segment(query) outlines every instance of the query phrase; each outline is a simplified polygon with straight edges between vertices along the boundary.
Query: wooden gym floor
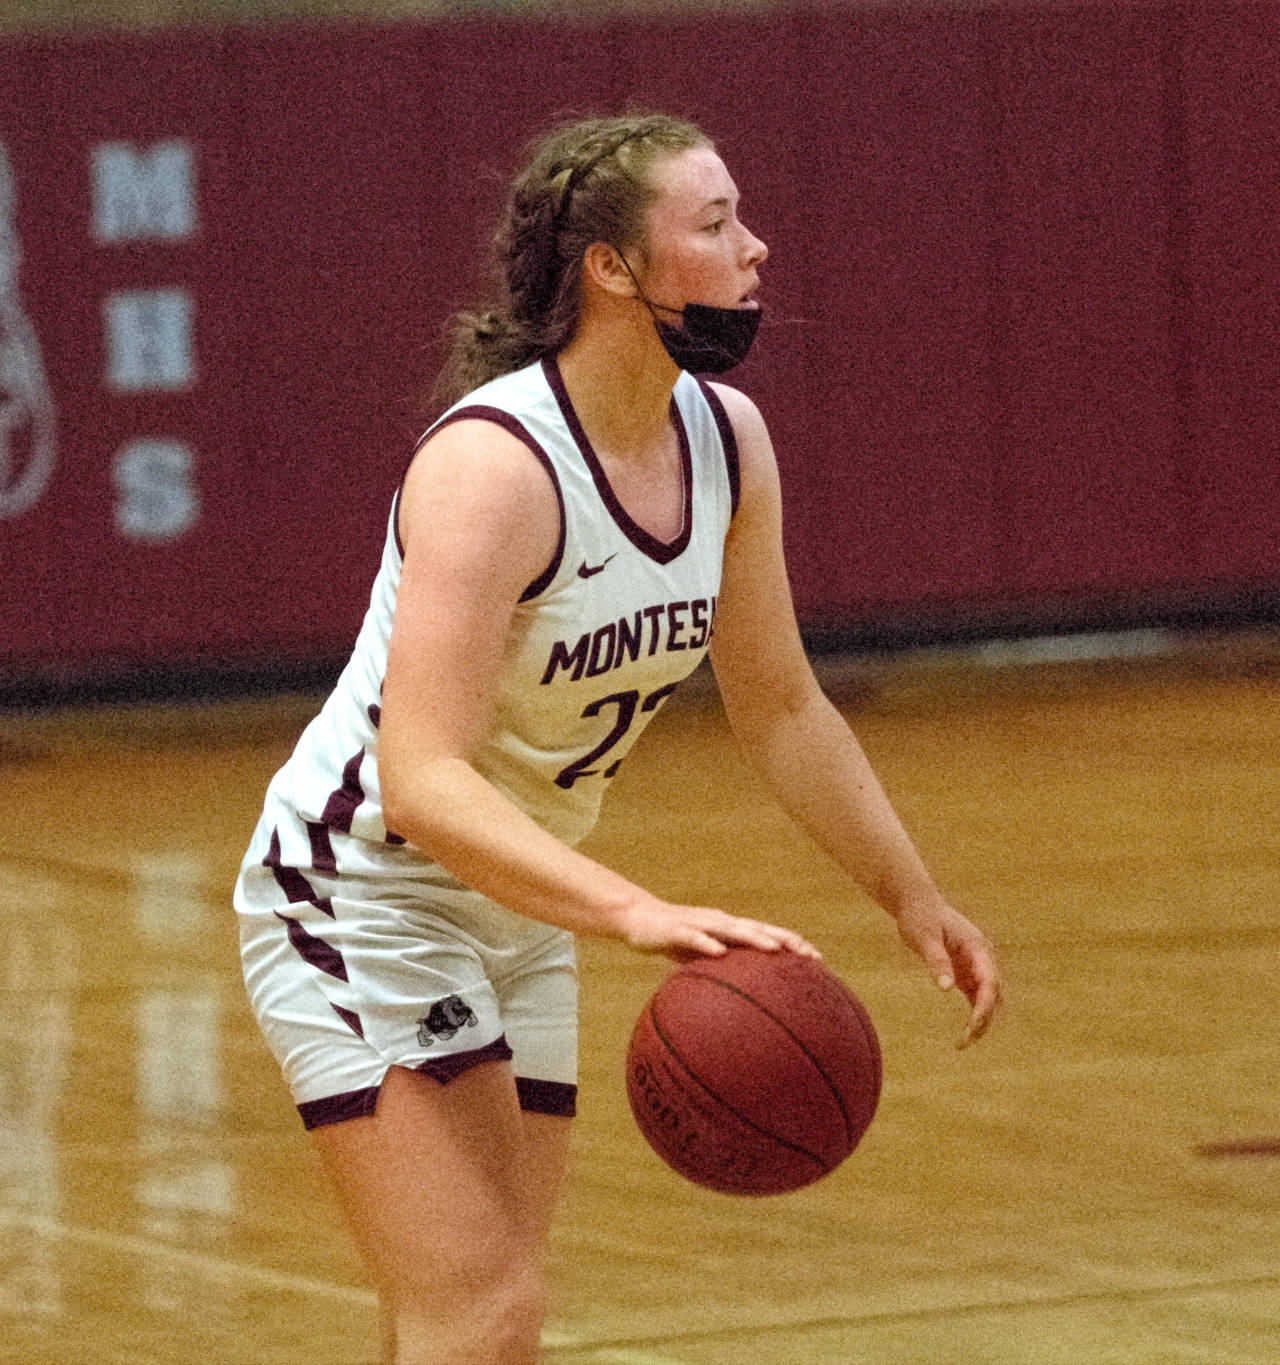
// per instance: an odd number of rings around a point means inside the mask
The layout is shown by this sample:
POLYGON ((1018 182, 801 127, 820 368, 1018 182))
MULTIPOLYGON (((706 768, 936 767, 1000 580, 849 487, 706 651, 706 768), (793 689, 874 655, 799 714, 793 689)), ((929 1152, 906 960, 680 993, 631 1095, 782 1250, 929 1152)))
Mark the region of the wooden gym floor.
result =
MULTIPOLYGON (((1280 648, 1267 639, 1198 640, 1172 652, 1092 663, 1010 662, 994 651, 832 669, 828 677, 943 885, 1001 947, 1011 999, 994 1037, 959 1055, 960 1013, 904 955, 882 914, 851 892, 776 810, 740 762, 705 686, 675 700, 622 771, 592 850, 660 891, 795 922, 864 998, 880 1030, 887 1074, 881 1109, 861 1148, 832 1178, 777 1200, 737 1201, 687 1187, 650 1156, 628 1119, 620 1063, 631 1022, 666 966, 611 945, 584 943, 584 1067, 573 1182, 552 1240, 547 1365, 996 1365, 1273 1365, 1280 1360, 1280 861, 1280 648)), ((315 703, 287 700, 0 715, 0 1360, 46 1365, 351 1365, 375 1360, 374 1304, 287 1097, 242 1000, 228 892, 266 783, 315 703)))

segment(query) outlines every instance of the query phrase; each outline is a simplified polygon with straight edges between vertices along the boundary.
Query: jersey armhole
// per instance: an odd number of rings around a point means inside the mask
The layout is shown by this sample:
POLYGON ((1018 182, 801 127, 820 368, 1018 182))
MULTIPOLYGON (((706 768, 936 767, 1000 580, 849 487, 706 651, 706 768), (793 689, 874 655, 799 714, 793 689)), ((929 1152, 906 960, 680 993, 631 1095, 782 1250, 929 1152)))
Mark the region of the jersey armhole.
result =
POLYGON ((731 519, 737 512, 740 496, 740 479, 739 456, 735 432, 721 400, 708 383, 700 377, 697 381, 715 420, 722 443, 730 489, 731 505, 731 519))
MULTIPOLYGON (((518 600, 523 603, 533 599, 545 591, 552 581, 561 564, 566 542, 566 513, 564 497, 553 462, 545 450, 514 415, 502 409, 481 405, 472 405, 455 410, 442 418, 425 432, 415 447, 415 456, 427 439, 444 427, 460 420, 479 420, 492 422, 520 440, 541 463, 550 480, 556 497, 559 515, 559 533, 557 545, 550 562, 540 575, 527 586, 518 600)), ((404 483, 403 477, 394 497, 392 514, 395 544, 403 561, 404 547, 400 532, 400 506, 404 483)))

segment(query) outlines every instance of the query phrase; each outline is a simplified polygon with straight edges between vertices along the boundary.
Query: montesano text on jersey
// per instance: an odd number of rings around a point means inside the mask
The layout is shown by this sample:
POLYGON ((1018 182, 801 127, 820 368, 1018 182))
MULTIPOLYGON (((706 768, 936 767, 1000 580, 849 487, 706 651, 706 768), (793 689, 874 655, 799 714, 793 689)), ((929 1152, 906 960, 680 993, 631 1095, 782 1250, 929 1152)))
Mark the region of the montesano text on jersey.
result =
MULTIPOLYGON (((494 422, 524 442, 542 463, 557 490, 562 532, 555 558, 522 595, 507 638, 492 726, 472 760, 479 772, 545 828, 574 844, 594 825, 604 791, 646 724, 706 653, 714 626, 725 538, 737 500, 737 453, 730 426, 716 394, 694 377, 681 373, 673 394, 672 419, 679 445, 684 500, 681 529, 669 543, 658 540, 634 522, 620 505, 573 409, 554 361, 546 360, 482 386, 444 415, 436 425, 472 418, 494 422)), ((354 653, 335 691, 273 783, 273 792, 310 825, 369 841, 367 870, 412 875, 425 860, 382 822, 376 771, 380 692, 402 557, 393 509, 381 566, 354 653)))

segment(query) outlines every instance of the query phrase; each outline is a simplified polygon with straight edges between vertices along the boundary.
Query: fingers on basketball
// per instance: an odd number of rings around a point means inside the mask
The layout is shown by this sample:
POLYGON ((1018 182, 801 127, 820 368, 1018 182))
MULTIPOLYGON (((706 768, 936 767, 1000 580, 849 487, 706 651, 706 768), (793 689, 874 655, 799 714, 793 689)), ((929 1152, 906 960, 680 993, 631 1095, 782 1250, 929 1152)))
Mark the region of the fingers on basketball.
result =
POLYGON ((726 924, 717 931, 726 943, 758 948, 768 951, 789 950, 802 956, 820 959, 818 951, 799 934, 786 928, 746 918, 726 916, 726 924))
POLYGON ((745 917, 734 916, 723 911, 698 907, 682 907, 659 950, 676 961, 684 962, 699 956, 721 956, 730 947, 748 947, 770 952, 786 950, 820 961, 822 955, 799 934, 791 930, 745 917))

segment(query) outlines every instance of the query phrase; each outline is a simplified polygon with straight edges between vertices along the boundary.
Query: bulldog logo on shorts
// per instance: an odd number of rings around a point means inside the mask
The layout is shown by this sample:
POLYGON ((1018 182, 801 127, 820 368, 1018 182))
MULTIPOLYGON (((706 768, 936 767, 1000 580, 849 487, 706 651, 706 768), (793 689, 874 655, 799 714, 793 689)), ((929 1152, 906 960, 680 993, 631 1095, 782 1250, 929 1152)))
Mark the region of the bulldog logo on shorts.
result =
POLYGON ((418 1021, 418 1042, 420 1046, 429 1047, 438 1039, 450 1040, 464 1027, 475 1027, 479 1021, 473 1010, 457 995, 452 995, 433 1004, 427 1016, 418 1021))

